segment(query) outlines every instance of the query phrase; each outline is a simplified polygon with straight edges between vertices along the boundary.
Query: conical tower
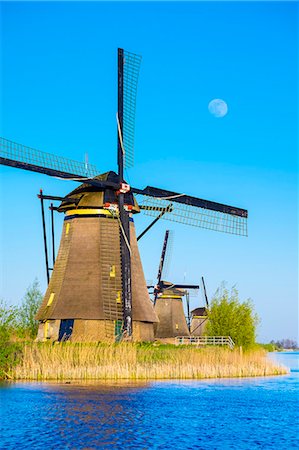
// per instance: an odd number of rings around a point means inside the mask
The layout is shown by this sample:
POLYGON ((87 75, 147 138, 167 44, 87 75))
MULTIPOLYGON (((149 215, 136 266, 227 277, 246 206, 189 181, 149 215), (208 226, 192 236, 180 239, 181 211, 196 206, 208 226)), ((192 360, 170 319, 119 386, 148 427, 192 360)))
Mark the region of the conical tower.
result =
POLYGON ((183 308, 183 297, 185 293, 184 289, 172 288, 172 283, 164 282, 164 289, 157 297, 155 305, 155 311, 159 319, 159 323, 155 324, 155 337, 159 339, 171 339, 177 336, 189 336, 189 332, 183 308))
MULTIPOLYGON (((52 275, 41 306, 36 317, 40 322, 38 334, 38 340, 50 339, 55 340, 70 339, 74 341, 117 341, 122 336, 123 307, 122 302, 122 283, 120 241, 121 228, 119 219, 117 193, 107 188, 102 190, 89 184, 82 184, 68 195, 57 210, 65 214, 60 246, 52 275)), ((139 212, 139 208, 132 194, 128 192, 125 196, 125 207, 130 213, 130 246, 132 266, 132 302, 133 340, 149 341, 154 339, 154 325, 158 320, 149 297, 137 244, 133 215, 139 212)), ((102 181, 113 182, 117 181, 117 174, 109 172, 95 178, 102 181)))

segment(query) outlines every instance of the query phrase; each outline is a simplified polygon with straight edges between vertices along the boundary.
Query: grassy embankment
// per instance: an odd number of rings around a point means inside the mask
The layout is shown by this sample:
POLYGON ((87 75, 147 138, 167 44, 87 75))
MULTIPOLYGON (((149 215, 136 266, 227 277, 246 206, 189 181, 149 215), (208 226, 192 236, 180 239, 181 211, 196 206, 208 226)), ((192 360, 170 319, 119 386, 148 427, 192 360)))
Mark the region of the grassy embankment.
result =
POLYGON ((130 343, 114 344, 83 344, 62 343, 58 344, 44 343, 23 343, 20 354, 18 363, 6 373, 6 377, 17 380, 126 380, 175 379, 193 379, 235 377, 248 377, 274 375, 287 373, 287 369, 277 365, 268 359, 265 351, 260 349, 249 350, 243 352, 238 349, 233 350, 217 347, 209 347, 198 349, 188 346, 177 347, 173 345, 134 344, 130 343))

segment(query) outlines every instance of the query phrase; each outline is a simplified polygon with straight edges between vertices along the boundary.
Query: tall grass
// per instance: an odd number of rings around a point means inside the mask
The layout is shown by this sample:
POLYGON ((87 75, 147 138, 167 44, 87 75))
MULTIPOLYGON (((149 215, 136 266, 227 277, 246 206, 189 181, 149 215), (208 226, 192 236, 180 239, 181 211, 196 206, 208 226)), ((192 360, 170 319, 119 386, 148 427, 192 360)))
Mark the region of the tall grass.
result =
POLYGON ((10 377, 19 380, 116 380, 124 379, 128 380, 171 379, 192 379, 234 377, 245 377, 275 375, 287 373, 287 369, 276 365, 267 358, 265 350, 253 350, 242 353, 239 349, 232 351, 228 349, 216 347, 197 349, 190 346, 178 347, 171 345, 136 344, 132 343, 110 344, 71 343, 67 342, 58 344, 44 343, 24 343, 22 360, 11 371, 10 377))

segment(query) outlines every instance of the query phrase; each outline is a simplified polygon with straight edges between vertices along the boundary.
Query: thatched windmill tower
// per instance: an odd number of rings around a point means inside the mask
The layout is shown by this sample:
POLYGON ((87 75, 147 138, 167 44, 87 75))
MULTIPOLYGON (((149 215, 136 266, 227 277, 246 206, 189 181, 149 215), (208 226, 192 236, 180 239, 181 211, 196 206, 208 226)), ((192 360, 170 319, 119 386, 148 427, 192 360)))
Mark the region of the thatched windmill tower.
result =
POLYGON ((121 338, 140 340, 153 340, 153 328, 158 319, 149 300, 137 246, 133 217, 140 210, 155 218, 142 235, 160 218, 167 219, 190 225, 238 235, 247 235, 247 211, 242 209, 182 194, 148 186, 144 190, 129 186, 124 179, 124 168, 131 166, 133 161, 134 127, 137 83, 141 58, 118 48, 118 98, 117 121, 117 156, 118 172, 109 172, 101 176, 95 166, 74 161, 30 148, 0 137, 0 164, 84 183, 65 197, 40 195, 42 210, 46 263, 49 285, 37 317, 40 321, 38 339, 70 339, 83 341, 98 340, 117 340, 121 338), (63 201, 57 209, 65 214, 65 218, 60 247, 50 280, 48 263, 43 201, 49 199, 63 201), (138 205, 132 194, 138 195, 138 205))
POLYGON ((170 233, 169 230, 166 230, 157 276, 157 282, 155 286, 147 286, 150 288, 154 288, 154 308, 159 320, 159 322, 154 325, 155 333, 155 338, 160 339, 171 339, 177 336, 189 336, 189 330, 185 315, 183 305, 183 298, 188 294, 188 290, 193 289, 199 289, 199 286, 195 285, 179 284, 172 283, 162 280, 164 265, 167 253, 170 233))
MULTIPOLYGON (((52 275, 42 304, 36 317, 40 322, 38 339, 49 338, 55 340, 70 338, 74 341, 100 341, 120 339, 122 335, 123 318, 122 297, 122 279, 119 222, 115 211, 108 207, 114 195, 113 190, 100 191, 96 188, 87 184, 82 184, 64 199, 57 210, 65 214, 63 230, 59 250, 52 275)), ((124 203, 130 210, 130 239, 132 278, 131 282, 132 292, 132 305, 133 339, 149 341, 154 339, 153 324, 158 321, 148 294, 137 244, 133 215, 140 211, 132 194, 128 193, 125 197, 124 203)), ((96 178, 103 181, 113 182, 117 176, 113 171, 96 178)))
POLYGON ((159 322, 155 324, 155 338, 160 339, 170 339, 179 336, 189 336, 189 331, 184 312, 183 305, 183 298, 186 294, 186 290, 171 287, 171 283, 168 283, 169 287, 165 282, 165 287, 162 292, 158 295, 155 306, 155 311, 158 317, 159 322))
POLYGON ((203 336, 208 322, 208 313, 206 308, 204 307, 198 307, 191 311, 191 317, 190 334, 193 336, 203 336))

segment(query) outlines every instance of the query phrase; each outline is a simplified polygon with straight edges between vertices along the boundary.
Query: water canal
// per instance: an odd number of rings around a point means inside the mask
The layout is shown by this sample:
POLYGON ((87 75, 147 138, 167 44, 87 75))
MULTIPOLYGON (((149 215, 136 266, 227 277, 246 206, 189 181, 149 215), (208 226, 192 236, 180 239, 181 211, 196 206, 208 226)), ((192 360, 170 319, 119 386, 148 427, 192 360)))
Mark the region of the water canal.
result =
POLYGON ((0 449, 94 449, 98 448, 117 449, 259 449, 299 449, 298 434, 298 408, 299 352, 273 354, 272 357, 291 368, 290 374, 284 376, 249 379, 228 379, 216 380, 125 383, 60 384, 50 383, 1 383, 0 388, 1 414, 0 433, 0 449))

